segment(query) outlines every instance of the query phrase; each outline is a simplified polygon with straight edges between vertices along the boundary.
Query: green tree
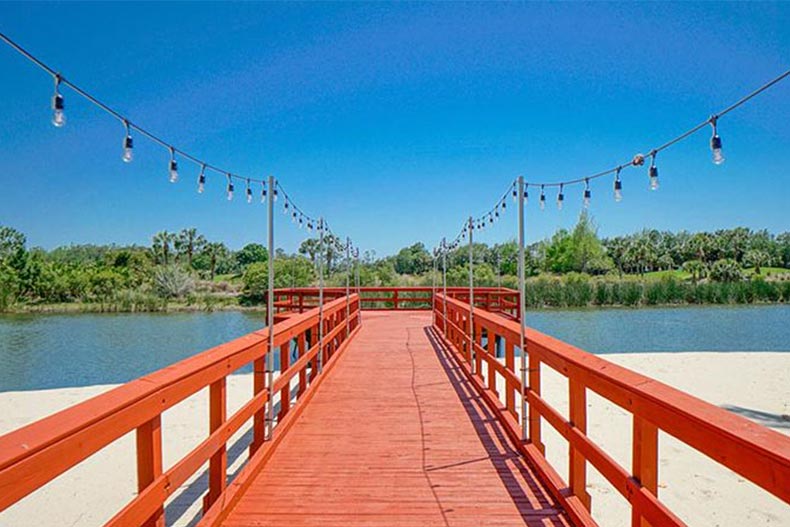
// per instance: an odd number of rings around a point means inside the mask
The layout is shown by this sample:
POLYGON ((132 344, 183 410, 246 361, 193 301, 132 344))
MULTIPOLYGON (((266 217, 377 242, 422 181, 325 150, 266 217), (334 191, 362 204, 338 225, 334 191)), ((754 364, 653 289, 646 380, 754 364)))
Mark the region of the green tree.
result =
POLYGON ((746 252, 744 256, 744 263, 749 266, 754 267, 755 274, 761 274, 761 267, 769 266, 771 263, 771 258, 769 253, 765 250, 753 249, 746 252))
POLYGON ((685 261, 682 267, 685 272, 691 274, 693 282, 697 282, 705 277, 707 269, 706 265, 700 260, 690 260, 686 262, 685 261))
POLYGON ((181 230, 173 239, 174 247, 178 255, 187 257, 187 266, 192 269, 193 259, 194 255, 200 251, 204 247, 207 242, 204 236, 199 234, 196 228, 187 228, 181 230))
POLYGON ((408 247, 401 249, 395 257, 394 262, 394 267, 395 271, 401 274, 409 274, 414 275, 421 274, 432 268, 432 256, 427 250, 422 242, 418 242, 408 247))
POLYGON ((743 279, 743 275, 739 264, 733 259, 719 259, 710 267, 709 275, 712 280, 720 282, 735 282, 743 279))
POLYGON ((151 248, 155 263, 159 264, 168 265, 170 262, 170 257, 173 251, 173 245, 176 238, 174 234, 167 231, 161 231, 153 236, 151 248))
MULTIPOLYGON (((273 263, 274 271, 274 288, 287 288, 293 286, 301 287, 313 284, 315 280, 314 267, 308 259, 303 257, 277 258, 273 263)), ((245 304, 257 304, 266 302, 268 290, 268 263, 260 262, 254 262, 247 267, 242 277, 243 287, 241 301, 245 304)))
POLYGON ((238 263, 241 268, 245 268, 252 263, 265 262, 268 260, 268 254, 267 250, 263 245, 256 243, 251 243, 244 246, 241 250, 237 252, 235 256, 238 263))
POLYGON ((220 242, 208 242, 193 263, 194 267, 199 270, 208 271, 211 280, 213 281, 216 275, 218 267, 221 261, 228 258, 229 252, 226 246, 220 242))
POLYGON ((26 237, 20 232, 10 227, 2 226, 0 229, 0 263, 4 263, 17 271, 24 269, 27 254, 25 249, 26 241, 26 237))

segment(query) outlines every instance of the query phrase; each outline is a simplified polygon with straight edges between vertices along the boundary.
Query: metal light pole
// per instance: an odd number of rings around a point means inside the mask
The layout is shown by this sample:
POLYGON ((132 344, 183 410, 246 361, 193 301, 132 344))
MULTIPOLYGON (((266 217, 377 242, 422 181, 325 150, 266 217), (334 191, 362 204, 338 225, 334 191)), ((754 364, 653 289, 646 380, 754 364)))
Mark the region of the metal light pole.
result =
POLYGON ((350 286, 351 262, 350 258, 351 242, 349 237, 347 237, 346 242, 346 314, 346 339, 350 334, 350 286))
POLYGON ((274 238, 274 210, 275 178, 269 175, 268 182, 268 293, 268 308, 267 312, 268 342, 268 352, 266 356, 266 384, 268 392, 265 433, 265 440, 269 440, 272 436, 274 415, 273 412, 273 401, 274 395, 272 392, 273 383, 274 355, 274 259, 275 255, 274 238))
POLYGON ((524 190, 524 180, 523 176, 519 176, 518 181, 518 204, 519 252, 519 263, 518 267, 519 277, 519 293, 520 313, 521 317, 520 324, 521 375, 521 418, 522 440, 527 441, 527 341, 525 337, 526 320, 525 261, 525 228, 524 207, 525 201, 524 190))
POLYGON ((355 247, 355 274, 356 290, 358 297, 357 322, 358 327, 361 323, 361 293, 360 288, 361 284, 360 277, 359 251, 359 249, 355 247))
POLYGON ((473 315, 474 317, 474 288, 473 265, 473 219, 470 215, 468 224, 469 230, 469 304, 470 308, 469 313, 469 344, 471 367, 471 371, 474 375, 476 372, 476 355, 474 347, 475 337, 473 315))
POLYGON ((448 325, 447 316, 447 285, 446 272, 447 268, 446 261, 447 252, 446 239, 443 237, 441 247, 442 245, 442 256, 443 264, 442 262, 443 274, 443 324, 442 324, 445 337, 447 337, 447 323, 448 325))
POLYGON ((436 326, 436 288, 437 258, 438 254, 434 249, 433 260, 432 286, 431 308, 432 320, 432 326, 436 326))
POLYGON ((318 222, 319 238, 318 267, 319 265, 319 331, 318 368, 319 376, 322 372, 323 366, 323 344, 324 322, 323 316, 324 278, 323 264, 324 252, 324 225, 323 218, 319 218, 318 222))

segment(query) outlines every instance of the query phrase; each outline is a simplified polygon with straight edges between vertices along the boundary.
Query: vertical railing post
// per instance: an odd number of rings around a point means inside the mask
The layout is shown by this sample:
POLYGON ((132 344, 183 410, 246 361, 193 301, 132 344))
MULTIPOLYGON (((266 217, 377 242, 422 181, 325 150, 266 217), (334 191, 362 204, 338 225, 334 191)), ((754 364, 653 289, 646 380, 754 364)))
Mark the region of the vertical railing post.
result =
POLYGON ((270 175, 268 179, 268 186, 269 188, 268 199, 268 295, 269 307, 267 325, 269 329, 268 336, 268 351, 266 355, 266 386, 269 393, 267 403, 265 436, 266 440, 271 439, 274 425, 273 404, 274 395, 272 391, 273 381, 274 359, 274 321, 273 317, 274 293, 274 260, 275 256, 274 237, 274 202, 277 191, 275 178, 270 175))
MULTIPOLYGON (((658 430, 656 426, 637 415, 633 415, 633 477, 647 490, 658 498, 658 430)), ((650 525, 642 516, 641 512, 632 502, 632 527, 649 527, 650 525)))
MULTIPOLYGON (((306 376, 307 364, 299 372, 299 385, 297 393, 297 398, 301 396, 304 392, 306 388, 307 374, 306 376)), ((305 332, 301 332, 297 338, 297 348, 298 358, 301 358, 305 354, 306 350, 306 337, 305 332)))
POLYGON ((488 359, 487 364, 488 384, 488 388, 495 393, 497 393, 496 386, 496 370, 491 365, 492 361, 496 360, 496 337, 489 326, 486 331, 487 337, 487 347, 488 359))
POLYGON ((469 238, 469 317, 468 321, 469 339, 469 356, 470 366, 472 374, 476 373, 475 363, 474 334, 474 283, 473 268, 474 264, 473 251, 473 219, 470 215, 468 222, 469 238))
MULTIPOLYGON (((572 493, 577 496, 585 507, 590 511, 590 496, 586 489, 586 460, 579 450, 570 442, 569 447, 569 480, 572 493)), ((569 414, 571 424, 582 433, 586 435, 587 427, 586 389, 583 383, 569 376, 569 414)))
MULTIPOLYGON (((534 406, 530 404, 528 408, 529 434, 529 440, 537 447, 540 452, 545 454, 545 448, 541 439, 541 416, 534 406)), ((540 362, 535 353, 528 355, 529 371, 529 389, 522 391, 527 397, 530 392, 539 397, 541 396, 540 362)), ((522 400, 522 408, 525 406, 522 400)))
MULTIPOLYGON (((260 393, 266 390, 266 359, 265 357, 268 352, 268 341, 264 346, 264 350, 260 357, 253 361, 253 395, 256 396, 260 393)), ((265 439, 265 432, 266 410, 262 407, 260 410, 256 411, 253 417, 253 439, 249 448, 249 456, 251 457, 262 444, 265 439)), ((271 332, 271 327, 266 329, 271 332)))
MULTIPOLYGON (((138 492, 142 492, 149 485, 162 473, 162 442, 161 415, 157 416, 140 426, 136 430, 137 464, 137 472, 138 492)), ((162 505, 143 523, 143 527, 164 527, 165 523, 164 509, 162 505)))
POLYGON ((520 337, 519 345, 521 356, 521 418, 522 440, 526 441, 528 436, 527 417, 527 393, 528 389, 527 380, 527 357, 528 353, 527 348, 525 310, 525 226, 524 210, 525 194, 524 180, 523 176, 519 176, 517 184, 518 186, 518 197, 519 263, 518 267, 519 279, 519 315, 520 337))
MULTIPOLYGON (((282 420, 290 409, 290 381, 280 390, 280 409, 278 415, 278 422, 282 420)), ((287 370, 290 366, 291 346, 294 339, 289 339, 287 342, 280 346, 280 370, 281 374, 287 370)))
MULTIPOLYGON (((505 366, 508 371, 515 372, 515 350, 514 352, 515 343, 511 340, 505 338, 505 366)), ((508 382, 508 386, 506 390, 506 406, 515 418, 517 415, 515 401, 515 392, 517 388, 516 386, 511 386, 508 382)))
MULTIPOLYGON (((227 479, 227 449, 224 443, 210 459, 209 466, 209 489, 203 501, 203 511, 206 512, 225 490, 227 479)), ((226 378, 224 377, 209 385, 209 433, 211 434, 218 430, 225 423, 227 416, 226 393, 226 378)))

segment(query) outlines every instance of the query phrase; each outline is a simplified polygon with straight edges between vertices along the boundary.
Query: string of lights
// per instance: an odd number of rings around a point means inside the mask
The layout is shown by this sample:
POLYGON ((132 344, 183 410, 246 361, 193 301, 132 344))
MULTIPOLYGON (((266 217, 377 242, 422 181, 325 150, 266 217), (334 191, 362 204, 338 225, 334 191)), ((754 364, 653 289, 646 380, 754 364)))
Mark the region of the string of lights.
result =
MULTIPOLYGON (((343 252, 348 249, 355 257, 358 257, 359 251, 353 244, 350 238, 346 238, 345 242, 333 231, 326 220, 308 215, 304 210, 297 205, 278 180, 275 185, 275 194, 274 198, 276 202, 279 193, 283 195, 283 214, 291 218, 291 222, 297 225, 299 229, 306 228, 307 232, 319 231, 323 230, 324 234, 332 235, 334 249, 339 252, 343 252)), ((263 196, 265 198, 265 189, 263 196)))
MULTIPOLYGON (((643 166, 649 157, 648 172, 649 188, 656 191, 659 187, 659 174, 656 162, 657 154, 682 141, 704 128, 710 126, 712 130, 710 141, 712 160, 715 165, 721 165, 725 160, 722 147, 722 140, 718 132, 719 119, 790 76, 790 70, 787 70, 741 98, 729 106, 681 134, 652 149, 647 150, 647 154, 638 153, 629 161, 584 177, 555 181, 524 181, 524 196, 525 206, 529 201, 529 188, 536 188, 540 190, 538 201, 540 209, 544 211, 546 204, 546 188, 558 188, 556 202, 558 209, 562 210, 565 200, 565 187, 584 183, 582 198, 584 208, 589 208, 592 197, 590 182, 614 174, 613 187, 613 197, 617 203, 623 199, 621 173, 623 169, 643 166)), ((498 200, 492 209, 472 220, 471 224, 466 220, 458 235, 449 243, 440 244, 437 248, 437 252, 454 250, 466 236, 469 229, 484 230, 487 224, 492 224, 500 219, 500 213, 506 210, 506 196, 498 200)), ((514 202, 518 201, 517 183, 514 179, 510 186, 508 193, 512 194, 514 202)))
POLYGON ((234 182, 240 182, 246 185, 247 202, 252 202, 252 185, 261 185, 263 197, 266 191, 266 179, 243 176, 206 161, 182 149, 133 121, 128 117, 85 90, 29 52, 5 34, 0 33, 0 39, 24 57, 50 75, 54 83, 54 91, 51 103, 53 113, 52 118, 53 125, 59 128, 66 125, 65 100, 62 88, 67 87, 76 94, 119 121, 123 128, 124 134, 122 138, 122 160, 130 164, 134 158, 134 142, 133 133, 143 136, 166 149, 169 153, 169 182, 176 183, 179 179, 179 160, 184 159, 194 163, 200 170, 198 178, 198 193, 204 193, 207 172, 213 172, 227 178, 227 200, 233 200, 235 187, 234 182))
POLYGON ((279 193, 284 194, 283 212, 291 217, 292 221, 300 228, 306 227, 309 232, 321 230, 328 234, 332 234, 336 250, 341 251, 349 250, 356 258, 359 254, 359 249, 354 247, 349 238, 344 244, 337 235, 333 233, 327 222, 306 214, 301 208, 296 205, 277 180, 273 189, 267 189, 267 179, 243 176, 219 167, 183 150, 145 128, 133 122, 123 114, 66 78, 58 71, 45 63, 4 34, 0 32, 0 39, 28 60, 53 77, 54 91, 51 102, 52 112, 52 124, 56 127, 60 128, 66 125, 65 98, 62 92, 62 87, 67 87, 84 99, 119 121, 123 125, 122 162, 131 163, 134 159, 134 141, 133 132, 143 136, 166 149, 169 153, 168 176, 169 183, 177 183, 179 179, 179 159, 185 159, 194 163, 199 167, 197 182, 197 192, 201 194, 205 191, 207 172, 214 172, 226 178, 226 196, 228 201, 233 200, 236 190, 236 183, 241 182, 244 186, 245 196, 247 203, 253 203, 255 191, 254 187, 260 186, 260 202, 266 204, 268 191, 273 192, 273 200, 277 202, 279 193))

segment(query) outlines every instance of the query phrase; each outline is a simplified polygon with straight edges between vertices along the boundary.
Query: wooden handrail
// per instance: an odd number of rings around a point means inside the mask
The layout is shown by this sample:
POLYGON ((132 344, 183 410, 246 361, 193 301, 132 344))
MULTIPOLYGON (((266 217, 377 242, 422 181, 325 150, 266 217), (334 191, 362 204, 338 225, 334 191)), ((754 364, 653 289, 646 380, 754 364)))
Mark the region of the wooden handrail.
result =
MULTIPOLYGON (((254 437, 262 439, 264 405, 271 394, 262 385, 264 360, 268 351, 268 328, 264 328, 147 375, 0 437, 0 512, 130 431, 137 431, 138 495, 107 525, 163 525, 165 499, 209 460, 209 492, 203 508, 208 509, 224 491, 226 466, 225 443, 253 416, 254 437), (210 388, 210 436, 166 472, 162 471, 161 413, 206 387, 210 388), (254 363, 254 393, 251 399, 229 419, 225 414, 225 378, 248 363, 254 363)), ((318 372, 313 366, 318 353, 323 352, 326 365, 340 346, 358 327, 359 296, 355 294, 349 296, 349 325, 346 324, 346 297, 327 302, 324 308, 325 335, 323 349, 317 344, 318 308, 296 315, 274 326, 274 348, 288 347, 281 357, 286 368, 274 382, 272 393, 288 394, 281 406, 280 419, 290 407, 289 381, 298 375, 300 380, 297 398, 308 391, 318 372), (296 339, 298 359, 289 365, 290 344, 296 339), (306 337, 309 332, 311 340, 309 350, 306 337)), ((252 451, 261 446, 253 440, 252 451)))
MULTIPOLYGON (((434 291, 441 292, 443 288, 436 288, 425 286, 376 286, 358 288, 362 310, 430 310, 434 291)), ((495 287, 476 287, 475 292, 475 305, 492 312, 496 312, 517 320, 520 307, 518 290, 495 287)), ((277 313, 294 311, 298 312, 318 305, 319 297, 319 289, 312 288, 288 288, 276 290, 274 307, 277 313)), ((448 297, 469 301, 469 287, 455 287, 447 287, 448 297)), ((336 298, 345 295, 345 288, 341 287, 324 288, 324 299, 336 298)), ((358 291, 353 287, 351 291, 358 291)))
MULTIPOLYGON (((529 364, 529 378, 526 392, 529 409, 529 440, 524 449, 531 457, 547 481, 553 481, 559 500, 569 502, 560 487, 567 487, 576 501, 570 507, 580 504, 589 511, 590 501, 585 489, 587 463, 591 464, 630 502, 632 509, 632 525, 686 525, 658 499, 658 431, 661 430, 744 477, 785 502, 790 504, 790 438, 655 380, 529 328, 526 333, 529 364), (633 465, 630 471, 620 465, 586 434, 586 390, 590 390, 633 414, 633 465), (541 424, 544 420, 568 440, 571 459, 567 486, 546 461, 541 436, 541 424), (540 367, 542 363, 569 379, 569 420, 548 404, 540 393, 540 367)), ((509 426, 511 436, 520 441, 520 427, 516 420, 515 400, 522 387, 513 351, 520 341, 519 323, 482 310, 475 309, 473 320, 476 328, 474 349, 478 361, 487 361, 489 379, 483 379, 481 369, 471 370, 470 361, 468 317, 469 304, 438 294, 434 305, 435 327, 455 349, 467 372, 488 395, 498 414, 509 426), (505 342, 505 370, 493 354, 491 342, 498 338, 505 342), (503 376, 506 388, 504 407, 499 403, 494 375, 503 376), (482 346, 483 329, 490 345, 482 346), (442 317, 446 302, 447 320, 442 317)))

